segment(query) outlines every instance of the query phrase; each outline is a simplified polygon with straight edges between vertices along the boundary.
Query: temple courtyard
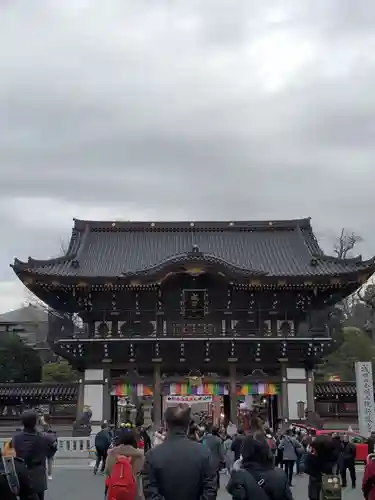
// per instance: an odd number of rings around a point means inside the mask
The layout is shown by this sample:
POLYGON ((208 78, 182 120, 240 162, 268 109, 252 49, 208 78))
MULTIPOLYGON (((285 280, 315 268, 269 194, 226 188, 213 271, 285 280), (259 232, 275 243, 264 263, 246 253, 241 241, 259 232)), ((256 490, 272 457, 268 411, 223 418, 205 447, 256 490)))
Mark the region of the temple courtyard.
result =
MULTIPOLYGON (((104 479, 102 475, 94 476, 91 468, 86 461, 82 460, 60 460, 56 464, 53 480, 49 482, 49 490, 46 496, 46 500, 104 500, 104 479)), ((357 473, 358 487, 354 491, 350 488, 345 489, 343 495, 343 500, 362 500, 363 496, 360 489, 363 473, 363 466, 357 466, 357 473)), ((295 500, 307 500, 307 476, 295 477, 295 484, 292 490, 295 500)), ((218 500, 230 499, 224 488, 226 482, 226 478, 222 476, 222 488, 218 500)))

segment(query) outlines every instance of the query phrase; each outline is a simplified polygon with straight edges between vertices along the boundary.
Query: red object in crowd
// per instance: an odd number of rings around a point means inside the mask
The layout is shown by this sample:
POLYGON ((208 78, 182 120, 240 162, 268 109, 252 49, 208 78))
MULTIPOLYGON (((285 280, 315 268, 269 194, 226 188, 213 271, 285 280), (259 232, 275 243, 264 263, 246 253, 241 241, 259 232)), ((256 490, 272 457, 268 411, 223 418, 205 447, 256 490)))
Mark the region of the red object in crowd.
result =
POLYGON ((143 439, 140 439, 138 442, 138 448, 140 449, 144 449, 144 443, 143 439))
POLYGON ((364 473, 362 488, 363 493, 366 500, 375 500, 375 487, 374 489, 375 481, 375 464, 374 460, 375 456, 374 455, 370 455, 367 462, 364 473))
POLYGON ((129 457, 121 456, 116 456, 116 462, 112 469, 111 475, 106 479, 107 493, 107 500, 134 500, 137 493, 137 487, 131 464, 131 460, 129 457))

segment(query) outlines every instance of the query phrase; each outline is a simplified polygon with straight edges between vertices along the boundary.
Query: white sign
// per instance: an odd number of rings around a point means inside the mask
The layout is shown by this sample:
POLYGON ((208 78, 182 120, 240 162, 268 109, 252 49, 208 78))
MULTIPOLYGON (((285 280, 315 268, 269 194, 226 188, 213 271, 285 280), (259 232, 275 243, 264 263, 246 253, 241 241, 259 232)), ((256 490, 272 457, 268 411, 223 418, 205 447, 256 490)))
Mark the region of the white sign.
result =
POLYGON ((207 396, 192 395, 186 396, 171 395, 166 397, 166 400, 167 404, 174 404, 183 403, 187 404, 202 403, 211 403, 212 401, 212 396, 207 395, 207 396))
POLYGON ((374 393, 372 369, 372 362, 356 362, 355 364, 357 396, 358 416, 358 421, 360 434, 367 438, 370 435, 372 431, 375 431, 375 420, 374 397, 374 393))

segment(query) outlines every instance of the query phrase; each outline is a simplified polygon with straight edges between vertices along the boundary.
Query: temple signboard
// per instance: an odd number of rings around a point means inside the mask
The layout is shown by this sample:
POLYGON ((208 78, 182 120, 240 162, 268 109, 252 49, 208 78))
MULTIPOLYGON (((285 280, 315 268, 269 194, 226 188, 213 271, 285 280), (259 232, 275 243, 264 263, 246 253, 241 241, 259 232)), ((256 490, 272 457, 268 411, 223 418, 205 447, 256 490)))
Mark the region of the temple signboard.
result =
POLYGON ((207 291, 204 289, 184 289, 183 292, 182 311, 182 316, 186 319, 203 319, 207 312, 207 291))
POLYGON ((355 365, 356 378, 357 394, 358 416, 358 423, 360 434, 365 437, 368 437, 375 429, 374 389, 373 385, 372 362, 356 362, 355 365))
POLYGON ((212 396, 210 395, 189 395, 185 396, 179 395, 168 395, 170 396, 166 396, 166 403, 169 404, 187 404, 189 405, 199 403, 212 403, 212 396))
POLYGON ((198 322, 190 322, 184 321, 186 322, 171 322, 170 324, 171 328, 171 332, 175 335, 179 335, 188 334, 186 335, 203 334, 212 335, 218 332, 215 324, 210 323, 198 322))

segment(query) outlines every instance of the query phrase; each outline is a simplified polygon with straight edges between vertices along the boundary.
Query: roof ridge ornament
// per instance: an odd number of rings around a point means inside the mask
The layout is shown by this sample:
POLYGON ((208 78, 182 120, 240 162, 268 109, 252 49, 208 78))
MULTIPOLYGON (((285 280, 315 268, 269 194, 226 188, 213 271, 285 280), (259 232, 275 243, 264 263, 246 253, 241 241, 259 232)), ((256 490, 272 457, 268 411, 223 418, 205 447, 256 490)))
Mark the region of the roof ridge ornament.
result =
POLYGON ((200 256, 198 257, 203 257, 204 253, 200 251, 198 244, 194 243, 190 252, 187 252, 187 255, 190 256, 190 255, 195 257, 200 256))

